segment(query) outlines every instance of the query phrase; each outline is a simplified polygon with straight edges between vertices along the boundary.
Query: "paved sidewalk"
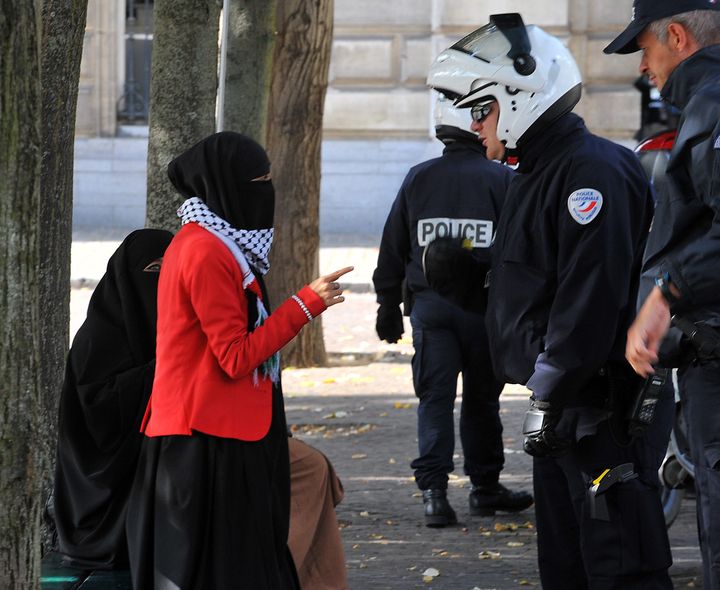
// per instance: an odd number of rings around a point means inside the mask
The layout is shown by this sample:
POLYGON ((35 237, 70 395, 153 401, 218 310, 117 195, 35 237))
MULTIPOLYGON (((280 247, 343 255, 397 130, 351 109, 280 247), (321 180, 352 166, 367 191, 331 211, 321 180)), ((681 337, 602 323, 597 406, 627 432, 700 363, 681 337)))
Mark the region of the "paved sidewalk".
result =
MULTIPOLYGON (((377 254, 377 248, 349 248, 338 245, 321 249, 321 269, 322 273, 353 263, 357 270, 347 279, 347 302, 329 309, 322 318, 331 367, 306 369, 287 368, 283 374, 288 422, 294 425, 295 435, 323 451, 332 461, 345 486, 346 495, 338 510, 345 546, 351 589, 398 590, 421 588, 437 590, 479 590, 540 587, 537 572, 533 510, 491 518, 469 517, 467 510, 468 481, 460 469, 451 477, 449 497, 459 516, 460 525, 444 529, 427 529, 422 522, 422 502, 408 466, 416 452, 415 415, 417 401, 413 393, 410 366, 412 351, 407 324, 405 338, 395 346, 379 342, 374 332, 376 307, 373 294, 368 290, 377 254)), ((527 392, 519 386, 507 387, 501 398, 501 411, 505 429, 506 466, 500 481, 516 488, 531 489, 531 459, 521 451, 520 424, 527 402, 527 392)), ((104 272, 105 264, 122 237, 110 242, 77 240, 73 244, 72 332, 83 322, 91 288, 104 272)), ((694 501, 686 500, 679 518, 670 530, 675 564, 671 570, 676 588, 700 588, 700 561, 695 528, 694 501)), ((455 465, 463 465, 458 443, 455 465)))

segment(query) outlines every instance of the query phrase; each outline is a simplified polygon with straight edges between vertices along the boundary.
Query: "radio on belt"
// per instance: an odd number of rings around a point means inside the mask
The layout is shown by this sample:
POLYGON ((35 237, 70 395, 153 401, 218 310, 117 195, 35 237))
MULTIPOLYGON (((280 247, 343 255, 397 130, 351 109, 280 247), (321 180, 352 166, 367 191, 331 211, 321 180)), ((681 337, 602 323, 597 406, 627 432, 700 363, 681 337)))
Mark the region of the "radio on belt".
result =
POLYGON ((661 396, 667 380, 667 370, 663 369, 657 369, 655 373, 649 376, 645 381, 634 401, 627 416, 629 422, 628 427, 628 431, 631 436, 636 437, 642 436, 648 427, 653 421, 657 404, 661 396))

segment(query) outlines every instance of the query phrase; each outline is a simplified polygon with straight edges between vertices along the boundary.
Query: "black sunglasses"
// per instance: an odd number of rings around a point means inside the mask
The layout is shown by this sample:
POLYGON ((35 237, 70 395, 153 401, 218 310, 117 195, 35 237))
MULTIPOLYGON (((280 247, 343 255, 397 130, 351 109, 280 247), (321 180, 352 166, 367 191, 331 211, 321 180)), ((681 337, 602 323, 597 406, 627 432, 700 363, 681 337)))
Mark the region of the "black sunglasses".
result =
POLYGON ((479 103, 475 105, 471 108, 471 116, 474 121, 479 123, 483 120, 488 116, 489 116, 492 110, 492 102, 488 102, 484 103, 479 103))

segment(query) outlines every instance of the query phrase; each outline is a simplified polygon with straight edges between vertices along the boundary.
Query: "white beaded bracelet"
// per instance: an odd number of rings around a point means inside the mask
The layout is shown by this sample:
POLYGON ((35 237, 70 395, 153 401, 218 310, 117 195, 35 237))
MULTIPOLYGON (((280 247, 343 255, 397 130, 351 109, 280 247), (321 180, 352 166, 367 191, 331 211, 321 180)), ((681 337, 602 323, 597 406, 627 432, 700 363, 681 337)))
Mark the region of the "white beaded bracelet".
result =
POLYGON ((296 301, 307 317, 309 321, 313 321, 313 317, 312 315, 303 301, 296 295, 292 295, 292 299, 296 301))

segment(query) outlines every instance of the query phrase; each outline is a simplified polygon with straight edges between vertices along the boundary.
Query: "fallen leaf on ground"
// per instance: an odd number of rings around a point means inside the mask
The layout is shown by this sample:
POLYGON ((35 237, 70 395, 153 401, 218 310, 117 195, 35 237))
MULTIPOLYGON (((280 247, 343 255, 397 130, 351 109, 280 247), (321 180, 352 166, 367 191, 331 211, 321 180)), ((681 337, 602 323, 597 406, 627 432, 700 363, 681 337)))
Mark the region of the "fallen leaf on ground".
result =
POLYGON ((411 404, 406 402, 395 402, 392 406, 396 409, 409 409, 411 408, 411 404))
POLYGON ((501 555, 500 552, 496 552, 487 550, 484 550, 478 554, 479 559, 487 559, 496 560, 501 559, 501 555))
POLYGON ((355 460, 367 458, 367 454, 357 453, 359 454, 354 454, 350 457, 355 460))
POLYGON ((434 578, 440 575, 439 569, 432 568, 428 568, 423 572, 422 576, 425 583, 429 583, 433 582, 434 578))
POLYGON ((352 383, 370 383, 375 381, 375 378, 370 376, 366 376, 362 377, 357 377, 350 379, 351 384, 352 383))
POLYGON ((512 541, 510 542, 508 542, 507 545, 509 547, 521 547, 525 545, 526 544, 522 542, 518 542, 512 541))

